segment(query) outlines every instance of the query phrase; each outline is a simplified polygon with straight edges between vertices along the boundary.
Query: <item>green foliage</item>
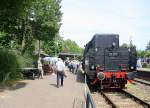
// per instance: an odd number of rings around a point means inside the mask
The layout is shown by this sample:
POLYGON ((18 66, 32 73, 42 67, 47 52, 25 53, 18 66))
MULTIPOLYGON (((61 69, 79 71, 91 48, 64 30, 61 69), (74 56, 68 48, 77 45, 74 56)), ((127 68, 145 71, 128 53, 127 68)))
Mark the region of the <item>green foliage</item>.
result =
POLYGON ((150 57, 150 50, 146 51, 146 52, 145 56, 148 57, 150 57))
POLYGON ((31 5, 33 0, 1 0, 0 9, 1 11, 2 9, 3 14, 7 15, 18 16, 16 17, 20 16, 23 16, 24 15, 26 11, 25 12, 26 8, 27 8, 31 5))
POLYGON ((4 32, 0 32, 0 38, 2 38, 6 36, 6 33, 4 32))
POLYGON ((0 32, 0 48, 3 48, 4 46, 8 48, 10 47, 10 42, 9 44, 10 40, 6 35, 8 35, 4 32, 0 32))
POLYGON ((20 67, 23 68, 32 67, 33 65, 33 58, 29 55, 26 55, 22 56, 18 56, 19 64, 20 62, 20 67))
POLYGON ((124 43, 119 47, 126 48, 135 48, 136 50, 136 46, 131 43, 130 44, 124 43))
POLYGON ((123 43, 120 47, 125 48, 129 48, 130 47, 127 43, 123 43))
POLYGON ((33 32, 36 39, 41 40, 48 41, 46 40, 51 40, 58 32, 60 27, 60 23, 62 14, 60 10, 61 7, 60 4, 61 1, 59 0, 34 0, 36 1, 32 4, 34 4, 31 8, 31 15, 32 13, 31 17, 33 26, 33 32))
POLYGON ((2 0, 0 6, 0 31, 2 31, 6 34, 5 35, 4 37, 0 37, 1 38, 0 43, 1 46, 8 48, 19 49, 20 52, 21 50, 23 55, 26 51, 27 50, 29 50, 33 52, 33 48, 34 50, 32 43, 34 43, 34 38, 36 39, 45 41, 53 39, 58 32, 61 24, 60 23, 62 14, 60 10, 61 6, 60 5, 61 0, 2 0))
POLYGON ((82 54, 83 53, 83 49, 78 46, 76 42, 69 39, 68 39, 66 40, 65 40, 64 44, 67 48, 69 51, 69 52, 78 53, 82 54))
MULTIPOLYGON (((63 46, 61 42, 58 43, 58 48, 56 48, 55 40, 52 38, 57 37, 57 36, 61 23, 60 24, 62 14, 60 10, 61 6, 60 7, 61 0, 1 0, 0 7, 0 48, 7 48, 11 50, 8 50, 0 49, 0 64, 1 68, 0 75, 0 83, 4 83, 11 80, 15 80, 21 76, 19 72, 15 69, 22 67, 31 67, 34 56, 33 53, 35 50, 35 43, 37 39, 49 43, 53 45, 55 44, 55 49, 57 49, 57 53, 61 51, 63 46), (10 51, 14 50, 16 52, 15 53, 10 51)), ((49 47, 49 44, 47 44, 46 51, 50 53, 53 51, 48 51, 49 47)), ((49 48, 52 49, 54 48, 49 48)))
POLYGON ((2 32, 6 33, 6 37, 2 39, 4 41, 2 42, 4 47, 8 47, 9 44, 9 49, 11 46, 11 40, 14 40, 19 39, 22 34, 22 31, 25 31, 21 28, 23 28, 22 21, 26 21, 24 20, 28 17, 26 16, 28 11, 27 10, 30 5, 31 7, 32 1, 33 0, 1 0, 0 9, 0 31, 4 31, 2 32), (5 44, 6 42, 7 44, 5 44))
POLYGON ((48 54, 52 56, 56 55, 55 54, 56 46, 54 41, 46 41, 48 42, 44 42, 43 46, 43 50, 48 54))
POLYGON ((23 78, 22 75, 21 71, 20 70, 21 68, 32 67, 33 65, 33 61, 37 59, 36 58, 27 53, 26 53, 23 55, 16 50, 12 50, 2 49, 1 47, 0 52, 0 58, 3 58, 1 59, 0 60, 0 69, 1 67, 0 74, 0 85, 2 85, 13 84, 14 82, 23 78))
POLYGON ((148 66, 148 64, 147 63, 143 63, 142 67, 145 68, 149 67, 148 66))
POLYGON ((52 40, 50 41, 45 41, 43 45, 43 50, 48 54, 52 56, 57 55, 59 55, 57 54, 63 51, 64 43, 64 42, 63 38, 58 35, 52 40))
POLYGON ((140 57, 144 57, 146 53, 146 51, 141 50, 137 50, 137 56, 140 57))
POLYGON ((12 51, 11 51, 4 49, 0 49, 0 59, 1 57, 0 62, 0 84, 1 84, 3 85, 9 83, 7 82, 11 82, 19 79, 22 78, 22 75, 20 71, 17 70, 20 68, 20 64, 18 58, 18 56, 12 51))
POLYGON ((48 54, 52 56, 56 55, 61 52, 65 52, 78 53, 82 55, 83 51, 83 48, 80 48, 75 41, 69 40, 71 39, 63 40, 63 38, 57 35, 53 40, 49 41, 45 41, 43 45, 43 50, 48 54))
POLYGON ((146 50, 149 50, 150 52, 150 40, 146 47, 146 50))
POLYGON ((149 51, 139 50, 137 52, 138 57, 150 57, 150 51, 148 50, 149 51))

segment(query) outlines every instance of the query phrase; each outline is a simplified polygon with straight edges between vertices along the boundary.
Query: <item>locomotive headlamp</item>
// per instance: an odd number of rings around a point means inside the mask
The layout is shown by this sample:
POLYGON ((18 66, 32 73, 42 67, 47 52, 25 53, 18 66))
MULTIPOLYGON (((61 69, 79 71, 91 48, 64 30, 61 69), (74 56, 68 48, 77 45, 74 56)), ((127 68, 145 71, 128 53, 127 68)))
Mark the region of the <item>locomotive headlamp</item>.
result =
POLYGON ((112 44, 115 48, 116 44, 114 41, 112 44))
POLYGON ((94 65, 93 66, 92 64, 91 69, 94 69, 94 65))
POLYGON ((133 65, 132 67, 131 65, 131 69, 134 69, 133 65))
POLYGON ((99 72, 97 75, 98 79, 100 80, 104 80, 105 78, 105 74, 103 72, 99 72))

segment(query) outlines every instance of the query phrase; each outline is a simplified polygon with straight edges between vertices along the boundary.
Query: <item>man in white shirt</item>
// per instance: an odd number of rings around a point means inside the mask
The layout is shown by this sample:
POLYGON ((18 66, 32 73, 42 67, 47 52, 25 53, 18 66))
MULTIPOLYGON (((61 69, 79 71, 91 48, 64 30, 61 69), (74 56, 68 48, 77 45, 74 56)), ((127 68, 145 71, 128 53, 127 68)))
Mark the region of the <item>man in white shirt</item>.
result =
POLYGON ((57 86, 59 89, 59 79, 61 79, 61 86, 63 86, 63 80, 65 73, 64 75, 65 65, 61 59, 59 58, 56 64, 57 74, 57 86))

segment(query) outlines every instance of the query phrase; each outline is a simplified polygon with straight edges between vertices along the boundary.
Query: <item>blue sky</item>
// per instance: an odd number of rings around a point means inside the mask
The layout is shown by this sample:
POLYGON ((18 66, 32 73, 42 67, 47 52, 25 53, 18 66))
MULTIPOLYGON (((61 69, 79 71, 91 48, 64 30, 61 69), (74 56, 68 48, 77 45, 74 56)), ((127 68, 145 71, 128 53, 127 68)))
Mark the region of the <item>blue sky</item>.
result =
POLYGON ((61 9, 63 13, 62 21, 63 25, 61 27, 60 33, 63 38, 64 36, 64 39, 71 39, 75 41, 78 45, 82 47, 92 38, 94 34, 99 33, 112 33, 119 34, 120 36, 120 44, 125 43, 129 43, 129 40, 132 39, 134 45, 135 44, 136 45, 138 49, 145 49, 145 47, 150 40, 150 0, 62 0, 62 9, 61 9))

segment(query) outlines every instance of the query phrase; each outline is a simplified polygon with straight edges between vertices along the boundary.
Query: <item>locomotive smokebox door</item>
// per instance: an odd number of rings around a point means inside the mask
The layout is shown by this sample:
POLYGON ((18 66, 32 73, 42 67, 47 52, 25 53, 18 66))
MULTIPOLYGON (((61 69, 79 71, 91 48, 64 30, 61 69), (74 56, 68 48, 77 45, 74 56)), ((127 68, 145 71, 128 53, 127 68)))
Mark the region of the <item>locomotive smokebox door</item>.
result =
POLYGON ((101 81, 105 79, 105 74, 103 72, 99 72, 97 75, 99 80, 101 80, 101 81))

